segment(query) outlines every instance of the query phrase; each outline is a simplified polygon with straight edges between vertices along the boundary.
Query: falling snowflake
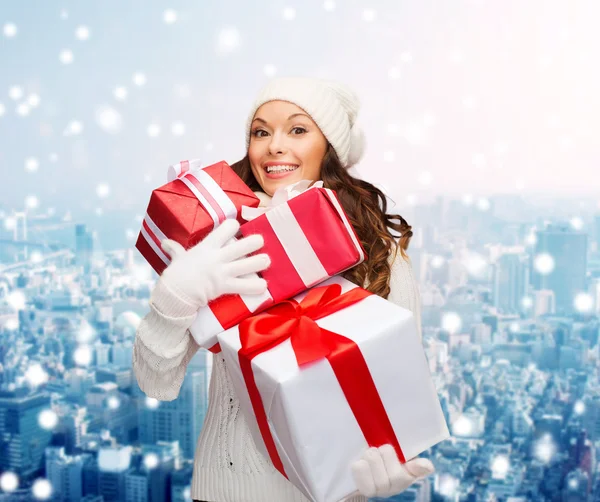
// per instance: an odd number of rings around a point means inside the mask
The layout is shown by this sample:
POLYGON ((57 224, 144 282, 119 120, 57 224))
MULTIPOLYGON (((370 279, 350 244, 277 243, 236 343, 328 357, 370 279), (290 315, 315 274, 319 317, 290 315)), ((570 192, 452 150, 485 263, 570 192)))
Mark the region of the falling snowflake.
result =
POLYGON ((146 397, 145 402, 147 408, 152 409, 156 409, 159 407, 160 403, 160 401, 154 398, 148 397, 146 397))
POLYGON ((217 48, 219 52, 230 52, 234 50, 239 46, 240 42, 240 36, 237 28, 229 27, 224 29, 219 32, 217 44, 217 48))
POLYGON ((25 160, 25 170, 29 171, 30 172, 36 172, 39 168, 39 163, 38 159, 34 157, 30 157, 25 160))
POLYGON ((69 14, 67 10, 66 9, 62 9, 60 14, 60 18, 63 20, 67 20, 69 16, 69 14))
POLYGON ((268 64, 264 66, 263 71, 265 75, 266 76, 270 78, 275 76, 277 72, 277 71, 276 67, 272 64, 268 64))
POLYGON ((103 214, 103 209, 101 207, 97 207, 95 210, 95 214, 98 216, 102 216, 103 214))
POLYGON ((89 346, 85 345, 81 345, 73 352, 73 358, 76 364, 80 366, 87 366, 91 363, 92 357, 92 352, 89 346))
POLYGON ((478 199, 477 203, 477 207, 480 211, 484 211, 484 212, 489 210, 491 206, 489 199, 483 197, 478 199))
POLYGON ((578 415, 582 415, 585 411, 586 408, 584 402, 580 400, 579 400, 575 402, 574 409, 574 413, 578 415))
POLYGON ((175 10, 171 9, 168 9, 164 11, 163 15, 163 19, 166 24, 172 24, 176 22, 177 18, 177 14, 175 10))
POLYGON ((25 373, 25 378, 31 386, 37 387, 47 382, 48 380, 48 375, 39 363, 31 364, 25 373))
POLYGON ((576 230, 580 230, 583 228, 584 224, 583 219, 579 217, 575 217, 570 220, 570 225, 576 230))
POLYGON ((159 464, 160 460, 157 454, 155 453, 149 453, 144 456, 143 462, 145 467, 150 470, 156 468, 159 464))
POLYGON ((27 99, 27 103, 30 107, 35 108, 40 105, 40 96, 34 93, 29 95, 27 99))
POLYGON ((326 0, 323 5, 323 7, 326 11, 330 12, 334 10, 336 5, 335 4, 334 0, 326 0))
POLYGON ((90 35, 90 31, 88 27, 83 25, 78 27, 77 28, 75 34, 76 38, 81 41, 84 41, 89 39, 90 35))
POLYGON ((122 128, 122 121, 121 114, 113 108, 109 106, 99 106, 96 110, 95 118, 97 123, 101 129, 110 134, 116 134, 120 132, 122 128))
POLYGON ((133 81, 135 85, 139 87, 143 86, 147 83, 147 79, 144 73, 138 72, 136 72, 133 76, 133 81))
POLYGON ((532 307, 533 305, 533 300, 531 297, 527 296, 522 299, 521 304, 523 308, 528 309, 532 307))
POLYGON ((432 259, 431 262, 431 266, 436 269, 441 268, 445 262, 445 258, 439 255, 435 255, 432 259))
POLYGON ((456 419, 452 426, 453 432, 455 435, 462 436, 467 436, 471 434, 473 430, 473 424, 471 420, 466 415, 462 415, 456 419))
POLYGON ((16 36, 18 32, 18 30, 17 26, 13 23, 6 23, 3 28, 3 32, 5 37, 8 38, 12 38, 16 36))
POLYGON ((25 198, 25 204, 27 208, 34 209, 38 207, 39 206, 39 202, 38 198, 34 195, 30 195, 25 198))
POLYGON ((363 10, 363 14, 362 16, 364 21, 368 22, 372 22, 376 19, 377 15, 376 11, 373 9, 365 9, 363 10))
POLYGON ((44 258, 43 259, 43 254, 39 251, 36 250, 31 252, 30 257, 31 262, 35 264, 38 264, 42 262, 44 258))
POLYGON ((45 500, 49 499, 52 495, 53 490, 50 482, 46 479, 37 479, 32 486, 32 492, 34 497, 39 500, 45 500))
POLYGON ((4 221, 4 225, 6 230, 14 230, 17 226, 17 222, 16 218, 12 217, 6 217, 4 221))
POLYGON ((9 88, 9 90, 8 94, 11 99, 16 101, 22 98, 24 93, 23 89, 19 86, 13 86, 9 88))
POLYGON ((549 464, 557 451, 557 447, 552 439, 550 435, 545 435, 539 440, 535 443, 534 448, 534 456, 540 461, 545 464, 549 464))
POLYGON ((414 194, 408 194, 406 197, 406 203, 410 206, 414 206, 416 205, 418 201, 418 197, 414 194))
POLYGON ((458 313, 452 312, 446 312, 442 317, 441 324, 443 329, 448 332, 452 334, 458 332, 462 326, 462 322, 461 318, 458 313))
POLYGON ((510 463, 508 457, 505 455, 498 455, 493 458, 491 466, 492 473, 492 477, 498 479, 504 479, 506 476, 510 468, 510 463))
POLYGON ((112 396, 108 398, 107 404, 110 409, 114 410, 118 408, 119 408, 120 404, 121 404, 119 398, 115 396, 112 396))
POLYGON ((154 138, 158 137, 160 135, 161 129, 159 125, 155 123, 151 123, 147 128, 147 133, 149 137, 154 138))
POLYGON ((22 103, 18 105, 16 109, 16 113, 20 116, 24 117, 29 115, 30 111, 30 106, 26 103, 22 103))
POLYGON ((58 155, 55 153, 51 153, 49 156, 49 161, 52 163, 56 163, 58 160, 58 155))
POLYGON ((39 413, 38 418, 38 422, 41 428, 48 430, 51 430, 55 428, 58 422, 58 416, 54 411, 50 409, 46 409, 39 413))
POLYGON ((71 50, 67 49, 63 49, 59 54, 59 60, 62 64, 67 65, 72 63, 74 59, 74 56, 71 50))
POLYGON ((84 344, 91 342, 95 338, 96 333, 93 327, 86 321, 80 325, 76 338, 79 343, 84 344))
POLYGON ((19 485, 19 480, 18 476, 14 473, 9 471, 5 471, 0 477, 0 489, 5 492, 8 493, 15 491, 19 485))
POLYGON ((1 117, 5 114, 6 110, 5 105, 2 103, 0 103, 0 117, 1 117))
POLYGON ((26 299, 25 294, 21 291, 17 290, 9 293, 6 299, 8 304, 15 310, 24 310, 26 303, 26 299))
POLYGON ((581 313, 588 313, 593 310, 594 302, 593 298, 590 294, 586 293, 580 293, 576 295, 574 301, 574 305, 576 310, 581 313))
POLYGON ((113 93, 114 97, 119 100, 122 101, 126 100, 128 93, 127 89, 125 87, 121 86, 114 89, 113 93))
POLYGON ((295 19, 296 15, 296 10, 292 7, 287 7, 283 9, 282 17, 286 20, 291 20, 295 19))
POLYGON ((536 255, 534 259, 534 268, 539 274, 544 275, 548 275, 554 270, 555 266, 555 262, 553 257, 548 253, 541 253, 536 255))
POLYGON ((63 133, 64 136, 75 136, 81 134, 83 131, 83 124, 77 120, 73 120, 68 124, 63 133))
POLYGON ((8 331, 13 331, 17 330, 19 326, 19 320, 15 318, 11 318, 6 321, 4 325, 5 329, 10 330, 8 331))
POLYGON ((171 131, 173 135, 174 136, 183 136, 185 133, 185 125, 181 122, 174 122, 171 127, 171 131))

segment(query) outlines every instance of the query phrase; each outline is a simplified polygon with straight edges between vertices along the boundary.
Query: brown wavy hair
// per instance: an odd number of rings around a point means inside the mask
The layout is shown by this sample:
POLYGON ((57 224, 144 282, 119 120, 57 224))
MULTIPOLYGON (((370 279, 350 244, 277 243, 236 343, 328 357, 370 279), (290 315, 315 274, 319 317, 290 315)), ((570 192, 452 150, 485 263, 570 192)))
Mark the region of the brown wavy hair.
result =
MULTIPOLYGON (((321 179, 325 187, 335 191, 368 257, 364 262, 341 275, 348 280, 362 287, 367 284, 366 289, 386 299, 391 291, 389 286, 391 269, 388 259, 390 253, 400 251, 403 258, 407 258, 406 252, 412 235, 412 228, 399 214, 387 214, 387 200, 383 192, 370 183, 351 176, 341 164, 332 146, 329 144, 321 165, 321 179), (399 248, 396 244, 396 238, 390 229, 400 233, 399 248)), ((230 166, 253 191, 263 191, 252 172, 248 155, 230 166)))

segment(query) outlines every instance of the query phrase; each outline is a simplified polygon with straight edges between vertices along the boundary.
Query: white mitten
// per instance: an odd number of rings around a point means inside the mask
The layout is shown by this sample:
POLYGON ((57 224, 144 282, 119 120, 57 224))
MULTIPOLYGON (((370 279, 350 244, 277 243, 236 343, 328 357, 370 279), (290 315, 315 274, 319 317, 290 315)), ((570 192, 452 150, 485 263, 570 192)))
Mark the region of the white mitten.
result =
POLYGON ((417 480, 433 473, 435 469, 431 461, 425 458, 415 458, 402 464, 399 459, 392 445, 386 444, 379 447, 371 447, 363 454, 362 458, 352 464, 352 473, 358 489, 363 496, 370 497, 388 497, 399 493, 403 491, 417 480))
POLYGON ((233 239, 239 229, 239 221, 227 219, 200 242, 188 250, 175 241, 166 239, 161 242, 161 246, 171 257, 172 261, 163 272, 160 278, 166 286, 183 300, 199 308, 206 305, 212 300, 224 294, 259 294, 264 292, 267 286, 266 281, 255 274, 269 267, 270 261, 268 255, 263 253, 249 257, 245 256, 259 249, 264 245, 263 236, 256 234, 237 240, 233 239))

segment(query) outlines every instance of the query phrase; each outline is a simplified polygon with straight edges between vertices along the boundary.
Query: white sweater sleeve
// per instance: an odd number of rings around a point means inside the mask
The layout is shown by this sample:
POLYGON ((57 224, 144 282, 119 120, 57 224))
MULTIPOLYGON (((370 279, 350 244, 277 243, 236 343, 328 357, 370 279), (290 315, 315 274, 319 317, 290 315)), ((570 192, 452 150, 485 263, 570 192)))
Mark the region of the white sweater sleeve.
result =
POLYGON ((137 329, 133 350, 133 369, 139 386, 146 395, 162 401, 172 401, 178 396, 186 371, 187 365, 199 348, 188 330, 196 316, 196 308, 175 295, 159 278, 150 298, 150 311, 141 321, 137 329))
POLYGON ((419 287, 414 275, 414 272, 409 258, 408 262, 398 251, 394 259, 392 256, 390 283, 390 292, 388 300, 411 311, 415 317, 418 333, 422 339, 421 305, 421 301, 419 287))

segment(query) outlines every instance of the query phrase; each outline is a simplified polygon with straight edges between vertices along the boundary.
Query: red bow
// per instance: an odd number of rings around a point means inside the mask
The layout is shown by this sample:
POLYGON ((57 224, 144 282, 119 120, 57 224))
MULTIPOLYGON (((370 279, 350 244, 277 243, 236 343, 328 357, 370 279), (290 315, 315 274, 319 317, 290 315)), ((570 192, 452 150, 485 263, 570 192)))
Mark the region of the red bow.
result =
POLYGON ((361 288, 355 288, 343 294, 339 283, 311 289, 300 303, 292 299, 284 301, 255 316, 246 319, 239 324, 241 347, 240 354, 251 359, 257 355, 274 347, 290 337, 291 342, 298 364, 302 365, 328 356, 336 346, 333 333, 320 327, 315 321, 352 305, 373 294, 361 288))

